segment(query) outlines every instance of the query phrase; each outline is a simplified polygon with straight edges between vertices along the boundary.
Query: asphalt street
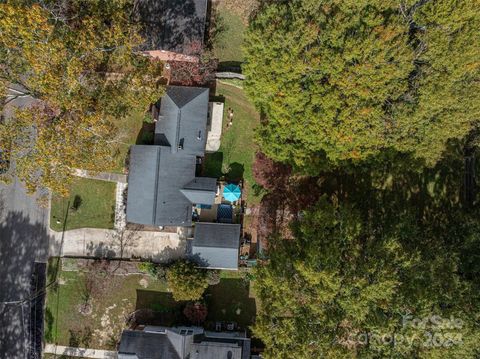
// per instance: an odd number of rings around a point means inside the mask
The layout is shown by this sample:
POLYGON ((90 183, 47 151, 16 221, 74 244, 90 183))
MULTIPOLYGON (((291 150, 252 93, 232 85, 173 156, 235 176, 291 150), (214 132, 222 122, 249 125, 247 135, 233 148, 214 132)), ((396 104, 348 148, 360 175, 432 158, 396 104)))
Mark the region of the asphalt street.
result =
POLYGON ((23 185, 16 181, 9 185, 0 184, 0 358, 10 359, 39 357, 39 340, 42 334, 43 317, 41 307, 43 303, 43 297, 36 295, 38 289, 45 285, 45 264, 48 258, 48 210, 37 205, 36 198, 27 194, 23 185))

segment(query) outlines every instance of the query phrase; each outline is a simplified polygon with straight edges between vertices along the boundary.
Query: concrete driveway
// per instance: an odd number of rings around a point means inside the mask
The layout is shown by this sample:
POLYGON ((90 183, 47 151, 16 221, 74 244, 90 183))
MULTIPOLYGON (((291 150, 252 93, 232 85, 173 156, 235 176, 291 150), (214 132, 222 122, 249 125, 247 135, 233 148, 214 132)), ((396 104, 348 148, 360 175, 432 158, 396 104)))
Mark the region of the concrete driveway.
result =
POLYGON ((43 296, 34 297, 38 283, 44 284, 45 278, 44 271, 48 257, 48 244, 50 240, 48 234, 48 210, 38 207, 35 196, 28 196, 21 182, 15 181, 11 185, 0 184, 0 329, 0 358, 24 358, 33 357, 38 352, 42 331, 43 321, 42 310, 38 311, 36 307, 42 306, 43 296))
POLYGON ((84 257, 119 259, 119 258, 130 259, 140 259, 151 260, 157 263, 165 263, 185 256, 186 248, 186 240, 182 240, 177 233, 160 232, 150 231, 133 231, 124 229, 112 230, 89 228, 81 228, 83 229, 70 230, 63 232, 58 232, 50 231, 50 256, 59 256, 84 257))

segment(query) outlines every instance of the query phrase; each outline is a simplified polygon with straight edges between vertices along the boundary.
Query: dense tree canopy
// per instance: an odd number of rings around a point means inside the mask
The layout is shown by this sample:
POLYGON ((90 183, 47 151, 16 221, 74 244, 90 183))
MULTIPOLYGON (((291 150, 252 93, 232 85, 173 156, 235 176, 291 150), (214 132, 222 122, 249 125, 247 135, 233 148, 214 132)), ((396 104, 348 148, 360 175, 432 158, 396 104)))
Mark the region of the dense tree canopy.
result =
POLYGON ((146 110, 149 104, 161 97, 162 88, 160 80, 163 67, 161 63, 152 61, 135 50, 142 41, 138 33, 137 26, 129 21, 133 1, 125 0, 104 1, 100 0, 76 0, 72 1, 52 0, 39 2, 31 1, 14 1, 0 4, 0 82, 4 96, 10 84, 21 85, 23 91, 19 96, 29 95, 40 101, 34 105, 15 114, 15 119, 0 124, 0 147, 11 151, 16 163, 15 170, 20 179, 25 181, 31 191, 43 185, 64 194, 74 168, 101 170, 107 168, 112 162, 112 156, 118 126, 130 111, 146 110))
POLYGON ((269 241, 269 262, 257 268, 255 287, 262 305, 253 333, 262 339, 267 347, 265 358, 382 358, 389 357, 412 358, 475 358, 479 356, 478 345, 480 338, 480 231, 477 205, 465 209, 459 201, 462 178, 463 157, 459 156, 447 163, 443 162, 431 170, 411 169, 410 159, 388 158, 396 164, 378 168, 371 167, 350 175, 332 175, 337 183, 336 189, 326 195, 293 226, 293 238, 272 237, 269 241), (443 327, 432 322, 434 316, 456 322, 442 321, 443 327), (418 323, 417 319, 425 320, 425 327, 418 323))
POLYGON ((199 268, 195 263, 185 260, 179 260, 172 265, 167 271, 166 277, 169 288, 172 292, 173 298, 177 301, 193 301, 200 300, 209 284, 209 278, 207 270, 199 268))
POLYGON ((480 17, 478 0, 403 1, 381 0, 295 0, 291 1, 264 1, 246 36, 244 73, 247 77, 247 92, 265 117, 258 136, 262 151, 274 160, 291 163, 302 170, 315 174, 328 163, 333 165, 363 160, 387 148, 408 152, 432 165, 440 159, 449 139, 462 138, 475 127, 480 116, 480 17))

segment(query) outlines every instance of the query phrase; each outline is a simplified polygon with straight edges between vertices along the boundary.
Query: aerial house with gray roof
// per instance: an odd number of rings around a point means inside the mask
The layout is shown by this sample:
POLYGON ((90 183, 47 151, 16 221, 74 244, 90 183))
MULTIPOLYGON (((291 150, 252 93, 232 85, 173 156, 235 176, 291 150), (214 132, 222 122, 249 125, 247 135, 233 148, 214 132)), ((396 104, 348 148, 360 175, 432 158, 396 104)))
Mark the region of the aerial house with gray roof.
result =
POLYGON ((118 359, 251 359, 251 340, 247 336, 245 332, 216 332, 208 331, 200 327, 165 327, 147 326, 142 330, 123 330, 118 352, 118 359))
MULTIPOLYGON (((202 177, 196 176, 196 166, 198 159, 204 157, 207 138, 207 123, 209 103, 209 88, 169 86, 159 103, 158 118, 155 125, 154 145, 135 145, 131 147, 130 155, 126 212, 127 222, 153 227, 191 227, 195 207, 213 205, 218 191, 216 178, 202 177)), ((194 228, 194 238, 190 241, 187 255, 196 259, 200 266, 209 268, 238 269, 238 258, 240 234, 240 225, 220 223, 223 219, 216 219, 217 223, 197 223, 194 228)))
POLYGON ((127 204, 127 222, 153 226, 190 226, 192 222, 192 205, 197 204, 212 205, 217 189, 217 182, 216 178, 196 177, 195 172, 197 158, 204 155, 206 140, 206 122, 208 110, 209 90, 205 88, 183 87, 170 86, 161 101, 160 112, 155 128, 154 145, 136 145, 131 147, 127 204))

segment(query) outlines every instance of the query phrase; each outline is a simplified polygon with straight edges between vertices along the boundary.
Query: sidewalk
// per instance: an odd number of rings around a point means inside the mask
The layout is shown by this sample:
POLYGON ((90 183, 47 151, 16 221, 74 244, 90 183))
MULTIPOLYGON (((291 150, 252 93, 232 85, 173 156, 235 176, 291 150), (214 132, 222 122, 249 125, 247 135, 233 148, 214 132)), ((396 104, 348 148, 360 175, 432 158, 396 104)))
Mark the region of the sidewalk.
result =
POLYGON ((157 263, 165 263, 185 256, 186 248, 186 240, 182 240, 177 233, 159 232, 150 231, 112 230, 89 228, 81 228, 83 229, 70 230, 63 233, 50 230, 50 236, 52 239, 49 246, 49 252, 50 256, 63 256, 119 259, 120 258, 130 259, 134 258, 138 259, 151 260, 157 263))
POLYGON ((114 359, 118 358, 117 352, 104 350, 83 348, 79 348, 62 346, 53 344, 46 344, 45 346, 44 353, 52 354, 69 356, 85 358, 104 359, 114 359))

